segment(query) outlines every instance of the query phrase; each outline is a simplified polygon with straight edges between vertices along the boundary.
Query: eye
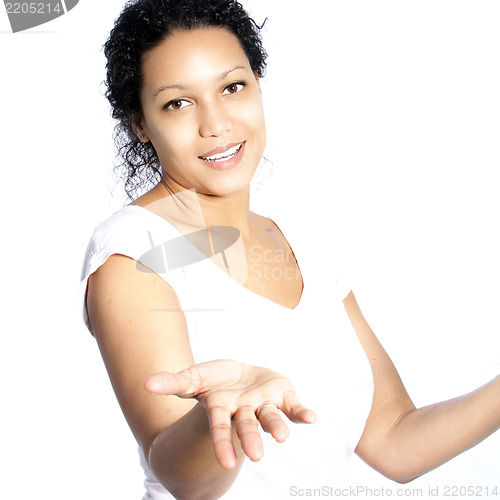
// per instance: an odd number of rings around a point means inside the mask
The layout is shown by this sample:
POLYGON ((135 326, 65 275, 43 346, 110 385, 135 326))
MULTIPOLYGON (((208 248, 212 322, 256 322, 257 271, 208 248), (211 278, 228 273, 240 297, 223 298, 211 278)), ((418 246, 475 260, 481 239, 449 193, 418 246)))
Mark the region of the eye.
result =
POLYGON ((230 84, 226 86, 223 92, 223 96, 225 94, 235 94, 239 92, 246 86, 245 82, 239 81, 241 82, 235 82, 230 84))
POLYGON ((174 99, 170 101, 162 108, 165 110, 170 110, 168 109, 174 110, 178 110, 182 109, 191 103, 183 99, 174 99))

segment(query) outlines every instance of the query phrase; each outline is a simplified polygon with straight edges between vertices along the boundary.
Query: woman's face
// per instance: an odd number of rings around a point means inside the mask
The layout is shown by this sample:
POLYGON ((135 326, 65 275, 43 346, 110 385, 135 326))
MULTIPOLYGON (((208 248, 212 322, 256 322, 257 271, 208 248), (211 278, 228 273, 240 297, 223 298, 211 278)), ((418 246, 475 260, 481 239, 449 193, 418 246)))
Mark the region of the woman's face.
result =
POLYGON ((259 83, 251 68, 247 57, 235 36, 223 28, 203 28, 190 31, 176 31, 163 42, 146 54, 143 60, 143 86, 141 90, 141 100, 143 111, 140 127, 145 137, 151 141, 159 157, 167 181, 188 189, 195 188, 198 193, 225 196, 248 190, 249 183, 261 159, 265 145, 265 124, 259 83))

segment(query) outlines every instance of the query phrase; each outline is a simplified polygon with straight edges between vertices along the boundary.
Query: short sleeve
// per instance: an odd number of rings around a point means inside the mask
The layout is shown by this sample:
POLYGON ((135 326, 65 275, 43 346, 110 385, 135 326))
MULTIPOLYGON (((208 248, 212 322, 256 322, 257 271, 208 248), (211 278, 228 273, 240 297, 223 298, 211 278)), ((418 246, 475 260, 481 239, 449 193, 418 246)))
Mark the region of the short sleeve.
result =
POLYGON ((80 298, 83 309, 83 319, 87 327, 91 331, 86 304, 86 296, 88 279, 98 268, 104 264, 111 255, 118 254, 127 256, 142 264, 141 269, 156 273, 175 289, 176 273, 169 270, 162 252, 162 245, 167 241, 177 238, 180 234, 174 227, 165 220, 141 207, 137 206, 127 206, 117 212, 97 226, 91 237, 86 250, 83 262, 80 280, 80 298))

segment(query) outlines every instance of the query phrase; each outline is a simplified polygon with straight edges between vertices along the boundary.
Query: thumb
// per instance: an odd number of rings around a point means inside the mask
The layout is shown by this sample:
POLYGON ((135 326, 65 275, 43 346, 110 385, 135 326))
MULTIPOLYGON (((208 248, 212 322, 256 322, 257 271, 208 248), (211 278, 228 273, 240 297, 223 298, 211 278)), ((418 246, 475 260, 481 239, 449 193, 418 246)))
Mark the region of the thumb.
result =
POLYGON ((184 369, 180 373, 162 372, 152 375, 146 379, 144 386, 147 391, 158 394, 167 395, 175 395, 187 398, 193 397, 202 391, 200 379, 196 371, 191 368, 184 369))

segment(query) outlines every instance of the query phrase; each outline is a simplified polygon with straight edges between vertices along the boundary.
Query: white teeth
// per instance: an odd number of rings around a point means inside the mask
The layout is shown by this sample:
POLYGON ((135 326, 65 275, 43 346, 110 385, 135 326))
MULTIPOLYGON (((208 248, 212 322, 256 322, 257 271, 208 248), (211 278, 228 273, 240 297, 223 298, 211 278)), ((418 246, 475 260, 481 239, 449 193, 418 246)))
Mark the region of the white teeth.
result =
POLYGON ((238 153, 242 146, 242 144, 240 144, 236 146, 232 148, 231 148, 225 152, 208 157, 202 157, 203 160, 212 161, 217 161, 226 160, 234 156, 238 153))

